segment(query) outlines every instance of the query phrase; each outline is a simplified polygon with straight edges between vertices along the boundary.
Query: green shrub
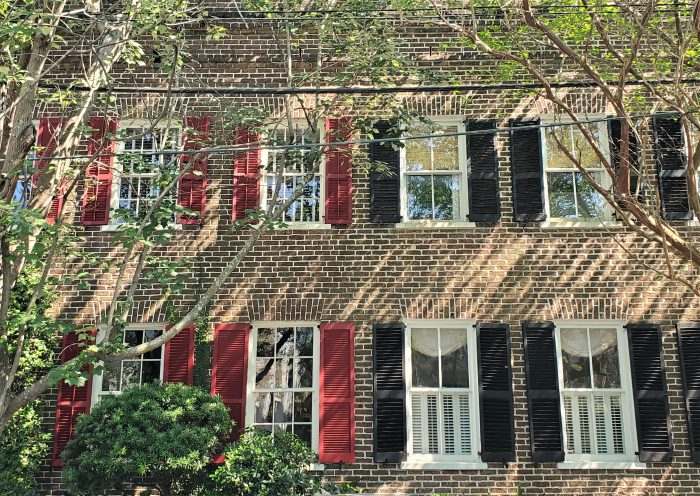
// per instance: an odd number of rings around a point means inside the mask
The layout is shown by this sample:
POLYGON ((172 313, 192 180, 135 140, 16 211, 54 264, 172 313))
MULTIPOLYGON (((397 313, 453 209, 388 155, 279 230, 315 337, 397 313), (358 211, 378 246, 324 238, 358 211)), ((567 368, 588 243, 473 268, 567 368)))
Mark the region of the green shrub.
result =
POLYGON ((314 494, 321 489, 321 477, 309 471, 309 466, 318 459, 308 445, 291 433, 279 432, 273 437, 267 431, 247 430, 242 437, 225 451, 225 461, 211 476, 217 484, 220 494, 234 494, 244 496, 297 496, 314 494))
POLYGON ((139 481, 141 477, 146 477, 150 488, 156 488, 165 496, 173 494, 194 494, 206 480, 205 468, 231 431, 232 426, 227 409, 218 397, 213 397, 204 389, 178 384, 149 384, 141 387, 126 389, 121 395, 106 397, 87 415, 79 417, 74 437, 68 444, 62 455, 65 462, 64 475, 71 489, 80 494, 96 494, 113 488, 119 490, 124 483, 139 481))

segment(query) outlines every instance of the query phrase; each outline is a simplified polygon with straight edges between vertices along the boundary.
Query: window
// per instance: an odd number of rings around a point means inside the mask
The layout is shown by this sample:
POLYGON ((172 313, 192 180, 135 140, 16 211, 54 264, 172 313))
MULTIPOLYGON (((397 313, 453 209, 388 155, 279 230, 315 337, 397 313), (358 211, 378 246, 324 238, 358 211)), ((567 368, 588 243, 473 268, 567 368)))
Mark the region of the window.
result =
POLYGON ((595 324, 575 324, 563 322, 557 330, 560 366, 560 387, 564 416, 564 426, 567 461, 630 461, 634 459, 635 447, 633 411, 631 392, 630 366, 627 351, 626 335, 621 325, 595 324))
MULTIPOLYGON (((466 221, 467 206, 466 163, 466 147, 465 136, 448 136, 406 140, 401 156, 402 217, 409 221, 466 221)), ((417 136, 435 134, 464 133, 464 124, 458 121, 436 120, 433 125, 421 124, 411 126, 405 131, 404 136, 417 136)))
MULTIPOLYGON (((162 381, 163 365, 163 353, 161 347, 132 359, 124 360, 119 363, 106 365, 101 374, 95 375, 93 381, 93 404, 98 403, 102 396, 120 394, 126 387, 137 386, 156 381, 162 381)), ((163 330, 163 326, 143 325, 135 325, 127 327, 123 334, 123 343, 129 348, 152 340, 160 336, 163 330)))
MULTIPOLYGON (((323 138, 322 131, 323 127, 319 125, 314 131, 308 125, 300 123, 291 130, 287 127, 279 126, 268 132, 267 139, 271 145, 300 145, 299 148, 287 149, 278 149, 272 148, 264 149, 262 153, 262 163, 266 165, 263 174, 261 204, 264 209, 268 208, 274 197, 279 167, 283 168, 283 175, 276 201, 279 205, 292 196, 296 188, 304 183, 304 177, 312 171, 318 160, 323 160, 319 153, 321 148, 304 145, 320 143, 323 138)), ((290 205, 283 218, 285 223, 323 223, 322 215, 324 202, 323 168, 324 164, 322 161, 318 166, 318 170, 310 181, 303 186, 303 191, 300 197, 290 205)))
MULTIPOLYGON (((143 215, 158 197, 163 189, 174 180, 179 168, 178 155, 161 153, 179 149, 181 132, 179 128, 166 129, 162 128, 149 129, 147 125, 139 126, 131 124, 123 128, 122 133, 126 138, 122 145, 121 154, 117 156, 117 171, 115 176, 112 208, 128 211, 131 216, 138 217, 143 215)), ((177 186, 174 186, 163 200, 174 204, 177 197, 177 186)), ((115 216, 111 221, 116 224, 124 222, 124 217, 115 216)))
POLYGON ((29 151, 25 160, 22 172, 18 175, 18 179, 12 198, 12 202, 17 204, 17 208, 26 208, 31 200, 34 183, 33 175, 29 172, 32 167, 35 160, 36 150, 33 149, 29 151))
MULTIPOLYGON (((554 127, 543 127, 541 132, 543 137, 545 181, 548 214, 549 218, 589 220, 610 220, 611 212, 604 199, 590 184, 567 156, 561 147, 565 147, 590 173, 598 184, 606 188, 610 185, 610 178, 604 169, 590 143, 577 126, 570 124, 554 127)), ((586 124, 604 154, 609 154, 606 122, 586 124)))
POLYGON ((406 380, 408 389, 407 402, 409 440, 408 441, 409 461, 440 462, 458 461, 469 462, 478 460, 479 433, 476 360, 476 346, 473 326, 465 323, 435 326, 426 321, 406 328, 406 380))
POLYGON ((301 323, 297 325, 271 325, 256 327, 253 331, 254 359, 250 361, 249 372, 249 384, 252 384, 253 401, 248 401, 247 424, 272 432, 286 431, 292 432, 311 446, 316 451, 318 447, 318 410, 319 376, 318 325, 309 323, 301 323))

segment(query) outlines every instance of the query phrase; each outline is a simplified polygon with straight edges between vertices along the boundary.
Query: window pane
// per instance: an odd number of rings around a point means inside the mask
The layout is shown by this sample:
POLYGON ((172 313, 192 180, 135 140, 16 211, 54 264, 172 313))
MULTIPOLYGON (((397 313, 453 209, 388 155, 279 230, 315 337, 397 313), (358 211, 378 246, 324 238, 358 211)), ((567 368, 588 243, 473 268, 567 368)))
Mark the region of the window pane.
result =
POLYGON ((272 423, 272 417, 273 393, 257 393, 255 403, 255 423, 272 423))
POLYGON ((294 394, 294 422, 311 422, 312 410, 312 392, 298 392, 294 394))
POLYGON ((617 333, 615 329, 591 329, 590 334, 592 357, 593 370, 595 387, 600 388, 619 388, 621 384, 619 368, 617 340, 617 333))
POLYGON ((256 353, 258 357, 274 357, 275 329, 262 328, 258 329, 257 344, 257 348, 256 353))
POLYGON ((307 359, 299 359, 295 360, 295 367, 296 367, 293 387, 313 387, 313 361, 312 357, 307 359))
POLYGON ((273 420, 274 424, 292 421, 293 403, 293 393, 274 393, 274 401, 273 420))
POLYGON ((268 389, 274 388, 275 364, 275 360, 264 358, 256 360, 256 387, 268 389))
POLYGON ((591 388, 591 383, 589 361, 588 337, 586 329, 561 329, 562 364, 565 388, 591 388))
MULTIPOLYGON (((431 138, 430 145, 433 149, 433 162, 434 170, 459 170, 458 153, 458 140, 457 136, 448 136, 450 137, 431 138)), ((453 133, 457 132, 457 126, 437 127, 434 132, 436 134, 453 133)))
MULTIPOLYGON (((606 211, 606 203, 602 196, 599 194, 585 178, 582 173, 575 173, 576 179, 576 186, 579 217, 586 218, 605 219, 606 211)), ((596 180, 600 185, 600 179, 601 173, 592 174, 596 180)))
POLYGON ((299 357, 313 357, 313 328, 309 327, 302 327, 297 329, 296 336, 296 355, 299 357))
POLYGON ((407 185, 407 189, 408 203, 407 207, 409 219, 432 219, 432 201, 431 176, 416 176, 406 175, 407 185))
POLYGON ((441 329, 440 332, 442 371, 442 387, 469 387, 468 367, 467 331, 460 329, 441 329))
POLYGON ((557 142, 557 138, 567 150, 571 150, 571 133, 570 126, 548 128, 545 132, 546 138, 547 168, 570 168, 574 167, 572 163, 557 142))
POLYGON ((102 375, 102 391, 119 391, 119 383, 120 379, 121 363, 107 363, 104 367, 102 375))
MULTIPOLYGON (((144 333, 144 342, 152 341, 161 335, 161 330, 145 330, 144 333)), ((143 357, 145 359, 161 359, 161 354, 162 346, 144 354, 143 357)))
POLYGON ((439 373, 438 354, 438 334, 436 329, 414 329, 411 331, 412 351, 412 374, 414 387, 439 387, 438 377, 439 373))
POLYGON ((573 174, 568 172, 551 172, 547 173, 550 213, 552 217, 563 218, 572 218, 576 217, 576 210, 574 194, 573 174))
MULTIPOLYGON (((426 139, 409 139, 405 141, 406 167, 406 171, 423 171, 432 169, 429 141, 426 139)), ((425 126, 416 126, 405 134, 412 136, 430 134, 430 129, 425 126)))
POLYGON ((432 177, 434 178, 435 220, 454 220, 460 218, 459 204, 460 184, 460 178, 458 175, 448 176, 437 175, 432 177))
POLYGON ((279 357, 292 357, 294 354, 294 328, 289 327, 287 328, 279 328, 277 331, 277 351, 276 355, 279 357))
POLYGON ((128 330, 130 331, 125 331, 124 336, 124 342, 127 347, 132 347, 141 344, 143 335, 142 331, 128 330))
POLYGON ((141 366, 141 361, 122 361, 122 379, 121 388, 122 392, 125 388, 132 386, 140 386, 141 366))
POLYGON ((286 388, 293 387, 294 382, 293 371, 293 359, 276 359, 276 376, 275 387, 280 388, 286 388))
POLYGON ((301 425, 294 425, 294 434, 298 437, 303 441, 310 445, 311 443, 311 424, 303 424, 301 425))
MULTIPOLYGON (((574 156, 578 158, 581 164, 586 167, 597 166, 600 162, 591 144, 581 131, 576 126, 572 126, 574 145, 573 152, 574 156)), ((593 136, 596 143, 600 146, 601 140, 600 131, 600 126, 595 124, 587 126, 593 136)))
POLYGON ((144 361, 142 368, 142 384, 148 383, 160 380, 160 361, 144 361))

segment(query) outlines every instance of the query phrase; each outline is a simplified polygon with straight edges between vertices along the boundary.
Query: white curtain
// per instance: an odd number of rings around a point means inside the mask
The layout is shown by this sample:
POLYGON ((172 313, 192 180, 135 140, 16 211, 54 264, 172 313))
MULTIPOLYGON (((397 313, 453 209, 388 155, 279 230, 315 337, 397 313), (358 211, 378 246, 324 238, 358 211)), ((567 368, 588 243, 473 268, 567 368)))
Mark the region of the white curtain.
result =
MULTIPOLYGON (((438 346, 438 330, 433 328, 432 329, 422 328, 413 328, 411 331, 411 342, 412 348, 424 355, 434 357, 440 356, 440 350, 438 346)), ((440 329, 441 352, 443 356, 449 354, 466 345, 468 337, 467 331, 463 329, 440 329)))
MULTIPOLYGON (((582 357, 589 357, 589 345, 587 329, 563 329, 561 331, 561 344, 562 350, 570 355, 582 357)), ((615 329, 590 329, 590 348, 591 356, 599 355, 617 344, 617 334, 615 329)))

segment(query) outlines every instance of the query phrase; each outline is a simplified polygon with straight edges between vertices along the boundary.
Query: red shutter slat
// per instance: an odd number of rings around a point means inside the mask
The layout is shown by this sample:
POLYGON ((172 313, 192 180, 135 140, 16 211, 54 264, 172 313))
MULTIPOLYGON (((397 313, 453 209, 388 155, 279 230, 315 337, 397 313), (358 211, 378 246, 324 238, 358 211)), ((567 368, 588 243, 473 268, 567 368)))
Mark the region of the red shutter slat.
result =
MULTIPOLYGON (((61 380, 58 387, 55 418, 56 416, 55 431, 52 453, 52 466, 63 466, 63 461, 60 456, 67 443, 72 438, 79 414, 88 413, 90 409, 92 380, 90 375, 86 384, 81 387, 71 386, 61 380)), ((64 363, 76 357, 79 351, 78 338, 75 333, 70 333, 63 336, 60 357, 60 362, 64 363)))
MULTIPOLYGON (((33 180, 34 187, 38 186, 40 176, 50 162, 49 158, 53 156, 64 120, 58 117, 45 118, 40 118, 36 144, 39 149, 36 158, 34 166, 37 171, 34 175, 33 180)), ((53 224, 58 217, 62 208, 63 200, 63 195, 65 191, 64 183, 61 179, 58 190, 52 201, 51 205, 47 214, 46 220, 53 224)))
MULTIPOLYGON (((177 220, 181 224, 197 224, 202 222, 205 213, 208 158, 208 154, 197 155, 183 154, 180 163, 181 167, 189 166, 191 160, 195 160, 189 171, 181 177, 178 188, 178 205, 198 213, 198 215, 183 215, 177 220)), ((185 124, 186 130, 183 135, 183 150, 198 150, 206 147, 208 142, 210 129, 210 117, 186 117, 185 124)))
MULTIPOLYGON (((326 155, 325 176, 326 185, 325 192, 325 222, 329 224, 350 224, 352 220, 352 183, 351 166, 352 150, 350 145, 342 145, 330 149, 326 155)), ((350 140, 352 134, 351 119, 347 117, 327 118, 326 123, 326 142, 338 142, 350 140)))
POLYGON ((354 325, 350 323, 322 323, 320 329, 320 414, 319 437, 319 463, 353 463, 355 459, 354 378, 354 325))
MULTIPOLYGON (((229 409, 230 417, 236 424, 233 431, 231 440, 237 439, 245 426, 245 414, 248 362, 248 343, 250 331, 250 324, 244 323, 225 323, 215 325, 214 334, 211 391, 212 395, 219 395, 223 402, 229 409)), ((220 456, 214 462, 221 463, 224 459, 220 456)))
POLYGON ((193 383, 194 351, 194 345, 196 330, 195 325, 192 324, 187 326, 182 330, 173 338, 165 344, 163 370, 163 382, 178 382, 190 385, 193 383))
POLYGON ((88 142, 88 155, 92 156, 99 152, 100 154, 87 166, 85 184, 82 201, 81 220, 82 225, 107 225, 109 221, 113 175, 115 144, 114 140, 104 143, 106 135, 115 135, 117 130, 117 120, 104 117, 95 117, 90 120, 90 127, 94 130, 88 142))
MULTIPOLYGON (((260 189, 259 180, 261 161, 261 152, 259 148, 258 149, 237 153, 234 162, 233 185, 233 206, 232 217, 234 221, 246 218, 246 210, 258 208, 259 204, 260 189)), ((235 144, 243 146, 259 147, 259 136, 250 132, 248 129, 239 129, 235 134, 235 144)))

